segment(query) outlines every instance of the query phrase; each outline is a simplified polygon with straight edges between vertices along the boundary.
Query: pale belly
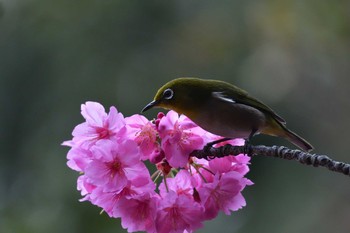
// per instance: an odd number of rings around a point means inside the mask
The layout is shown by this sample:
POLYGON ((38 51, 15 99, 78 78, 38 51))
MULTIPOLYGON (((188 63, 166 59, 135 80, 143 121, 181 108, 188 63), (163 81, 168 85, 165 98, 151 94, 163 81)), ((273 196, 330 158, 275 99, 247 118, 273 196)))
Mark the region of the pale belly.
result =
POLYGON ((266 123, 266 118, 264 114, 260 110, 246 105, 234 103, 229 105, 226 103, 222 104, 216 103, 214 108, 206 108, 206 111, 200 111, 201 113, 194 116, 189 116, 195 123, 207 131, 220 136, 231 138, 248 138, 252 131, 256 131, 255 134, 257 134, 265 127, 266 123))

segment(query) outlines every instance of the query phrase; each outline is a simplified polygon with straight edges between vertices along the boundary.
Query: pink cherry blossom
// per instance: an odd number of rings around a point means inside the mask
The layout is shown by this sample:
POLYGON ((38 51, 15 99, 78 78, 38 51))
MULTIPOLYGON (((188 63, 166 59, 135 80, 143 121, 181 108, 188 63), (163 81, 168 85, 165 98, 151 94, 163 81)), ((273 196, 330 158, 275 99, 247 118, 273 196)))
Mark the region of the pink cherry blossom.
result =
POLYGON ((104 186, 104 191, 115 191, 120 190, 126 186, 128 180, 148 179, 145 174, 149 174, 148 170, 142 162, 140 162, 140 157, 139 150, 135 142, 129 140, 119 144, 115 142, 106 140, 102 140, 95 145, 95 146, 91 148, 94 158, 86 168, 85 173, 90 180, 92 184, 99 186, 104 186))
POLYGON ((118 204, 114 210, 115 216, 121 217, 121 223, 123 228, 128 230, 128 232, 144 231, 151 232, 155 232, 155 221, 157 214, 157 208, 158 198, 149 194, 140 194, 142 195, 137 195, 121 198, 118 204))
POLYGON ((250 181, 237 172, 232 171, 225 174, 220 175, 217 173, 213 182, 211 183, 204 183, 198 191, 200 195, 203 204, 205 208, 205 215, 206 219, 211 219, 217 216, 217 214, 220 210, 229 215, 231 211, 237 210, 242 207, 246 204, 240 193, 248 183, 250 185, 250 181))
POLYGON ((157 213, 156 225, 156 229, 158 233, 181 233, 185 230, 189 231, 193 231, 201 227, 202 227, 202 223, 203 209, 200 204, 196 202, 191 198, 186 195, 179 195, 173 191, 170 191, 167 195, 160 200, 157 213))
POLYGON ((104 108, 101 104, 94 102, 87 102, 81 105, 81 113, 87 122, 85 122, 80 124, 75 127, 72 133, 73 137, 72 141, 67 141, 62 144, 64 145, 73 146, 80 146, 87 149, 94 145, 98 141, 102 139, 107 139, 116 138, 122 135, 125 130, 125 124, 123 115, 117 111, 116 107, 111 107, 109 114, 106 113, 104 108))
POLYGON ((159 151, 159 144, 157 141, 157 133, 155 125, 151 123, 148 119, 141 115, 135 114, 135 115, 125 118, 126 126, 128 131, 127 132, 126 136, 136 142, 140 148, 142 155, 141 159, 144 160, 149 159, 149 156, 153 153, 157 153, 154 151, 159 151))
POLYGON ((190 197, 192 197, 193 193, 193 189, 192 178, 190 174, 187 170, 180 170, 182 171, 178 172, 174 178, 166 178, 166 185, 164 181, 160 184, 159 188, 161 196, 165 196, 168 191, 169 190, 175 192, 179 195, 186 195, 190 197), (168 189, 167 190, 166 186, 167 185, 168 189))
POLYGON ((78 177, 77 184, 77 190, 81 192, 81 195, 84 197, 79 201, 83 201, 90 200, 90 194, 96 187, 96 186, 90 183, 88 177, 84 176, 86 175, 82 175, 78 177))
POLYGON ((250 170, 248 165, 250 165, 250 161, 251 157, 247 156, 249 155, 240 154, 236 156, 231 156, 231 160, 234 165, 234 166, 231 167, 232 172, 233 171, 235 171, 243 175, 247 174, 249 171, 250 170))
POLYGON ((215 158, 209 161, 209 168, 212 172, 217 173, 226 173, 232 171, 236 171, 243 175, 247 173, 249 170, 248 164, 249 164, 250 157, 242 154, 241 155, 235 156, 228 156, 221 158, 215 158))
POLYGON ((144 182, 138 182, 140 183, 128 181, 128 183, 122 190, 107 192, 103 191, 103 186, 94 189, 89 196, 90 201, 94 204, 100 207, 111 217, 121 217, 116 210, 118 210, 119 206, 119 201, 124 198, 129 198, 138 195, 148 194, 149 195, 155 195, 155 184, 151 181, 146 183, 144 182))
POLYGON ((92 158, 92 154, 90 150, 87 150, 80 147, 74 147, 70 149, 67 155, 67 159, 68 159, 67 163, 68 167, 69 167, 74 170, 79 172, 83 172, 85 169, 87 165, 91 160, 92 158))
POLYGON ((192 176, 192 181, 195 188, 197 189, 201 187, 203 183, 209 183, 213 182, 215 174, 215 173, 211 171, 209 165, 209 161, 202 159, 192 158, 193 164, 193 166, 197 166, 197 170, 196 170, 192 167, 190 167, 190 169, 192 176))
POLYGON ((162 117, 159 123, 159 133, 162 140, 162 147, 165 153, 165 156, 171 166, 176 167, 185 167, 188 162, 189 155, 193 150, 202 148, 204 146, 204 142, 201 136, 203 130, 197 126, 188 118, 183 115, 179 116, 175 111, 169 111, 166 116, 162 117))

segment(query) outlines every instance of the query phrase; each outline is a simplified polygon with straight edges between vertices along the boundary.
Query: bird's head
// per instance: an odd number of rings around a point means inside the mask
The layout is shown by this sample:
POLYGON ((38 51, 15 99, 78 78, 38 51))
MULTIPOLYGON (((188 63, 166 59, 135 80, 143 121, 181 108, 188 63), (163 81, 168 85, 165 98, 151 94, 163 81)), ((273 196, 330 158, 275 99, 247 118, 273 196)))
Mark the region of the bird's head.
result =
POLYGON ((201 104, 210 94, 205 85, 206 81, 201 79, 195 78, 177 78, 167 83, 160 88, 157 92, 155 96, 153 101, 148 104, 143 108, 142 113, 154 107, 158 107, 166 109, 170 109, 183 114, 187 115, 191 115, 191 112, 198 108, 201 104))

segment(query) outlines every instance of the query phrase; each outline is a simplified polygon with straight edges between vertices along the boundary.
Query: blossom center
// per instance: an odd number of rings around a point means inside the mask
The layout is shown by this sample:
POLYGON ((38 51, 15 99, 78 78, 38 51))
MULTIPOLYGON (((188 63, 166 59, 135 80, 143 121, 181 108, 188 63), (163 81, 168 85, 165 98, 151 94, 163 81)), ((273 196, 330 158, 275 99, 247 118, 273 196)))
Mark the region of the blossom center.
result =
POLYGON ((99 136, 98 137, 99 139, 103 139, 111 137, 110 136, 110 130, 109 132, 108 128, 103 127, 99 127, 95 129, 97 130, 96 131, 99 136))
POLYGON ((109 164, 109 167, 112 179, 115 175, 123 173, 122 171, 123 169, 122 163, 118 160, 114 161, 109 164))
POLYGON ((137 135, 136 139, 135 139, 138 144, 140 144, 145 141, 148 143, 150 141, 155 141, 156 133, 155 133, 156 131, 151 126, 147 124, 142 127, 141 131, 138 132, 137 135))

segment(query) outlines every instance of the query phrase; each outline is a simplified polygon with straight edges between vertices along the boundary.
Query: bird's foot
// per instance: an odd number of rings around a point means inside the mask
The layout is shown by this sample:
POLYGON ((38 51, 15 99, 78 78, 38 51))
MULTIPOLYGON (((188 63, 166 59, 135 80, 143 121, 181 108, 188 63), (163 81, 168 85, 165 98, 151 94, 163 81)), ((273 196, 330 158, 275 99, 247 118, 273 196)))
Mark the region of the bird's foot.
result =
POLYGON ((245 140, 243 151, 243 155, 244 154, 251 157, 252 151, 250 140, 245 140))
POLYGON ((251 156, 251 146, 250 142, 252 138, 255 134, 258 131, 255 129, 253 129, 250 134, 248 138, 245 141, 243 150, 243 154, 250 156, 251 156))
POLYGON ((205 145, 203 149, 205 153, 206 154, 207 154, 208 161, 209 160, 211 160, 215 158, 215 156, 211 155, 211 151, 210 151, 212 147, 212 146, 225 141, 231 140, 231 138, 221 138, 221 139, 210 142, 205 145))

